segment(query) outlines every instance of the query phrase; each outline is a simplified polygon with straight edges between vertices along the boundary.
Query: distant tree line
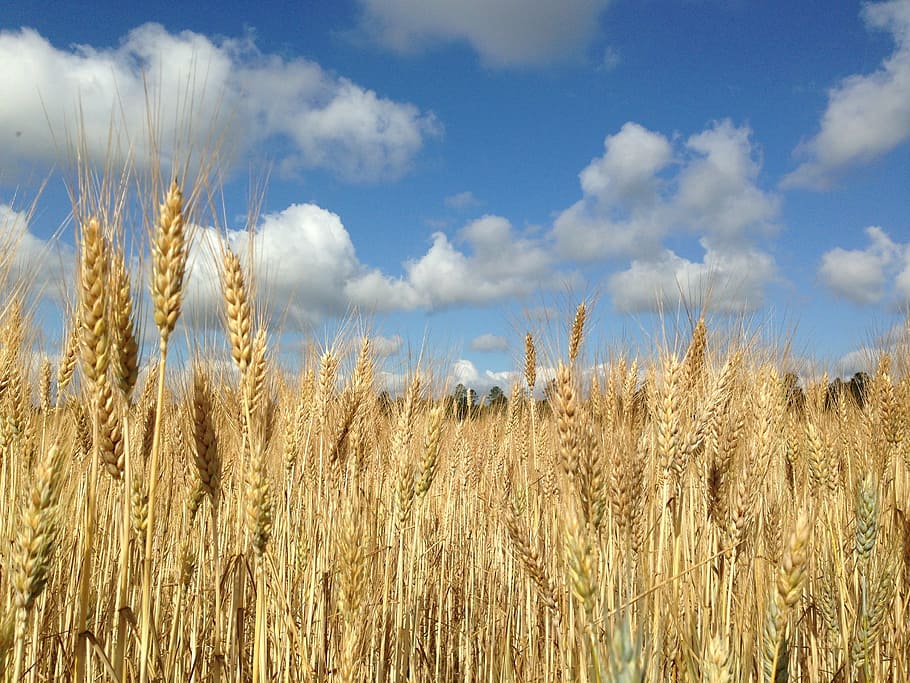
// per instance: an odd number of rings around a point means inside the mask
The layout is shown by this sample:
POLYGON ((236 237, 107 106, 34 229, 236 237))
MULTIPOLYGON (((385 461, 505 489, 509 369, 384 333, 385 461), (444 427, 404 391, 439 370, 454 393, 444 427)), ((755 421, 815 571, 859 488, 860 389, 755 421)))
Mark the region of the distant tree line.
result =
MULTIPOLYGON (((873 379, 866 372, 857 372, 847 382, 838 377, 828 383, 825 392, 824 406, 826 410, 835 409, 839 401, 846 399, 854 402, 860 409, 864 408, 873 379)), ((786 373, 783 381, 786 394, 787 405, 791 409, 801 411, 805 408, 806 400, 805 393, 800 385, 798 376, 794 373, 786 373)))
POLYGON ((508 398, 500 386, 493 386, 483 400, 475 390, 460 383, 455 388, 453 393, 446 398, 446 410, 449 415, 459 420, 463 420, 478 417, 483 414, 493 411, 497 412, 504 411, 508 404, 508 398))
MULTIPOLYGON (((483 398, 478 392, 460 382, 444 400, 445 409, 448 416, 459 420, 474 419, 490 413, 505 411, 509 402, 509 398, 500 386, 493 386, 483 398)), ((866 372, 857 372, 847 381, 837 378, 829 382, 825 392, 824 406, 826 410, 835 409, 839 401, 845 398, 852 401, 861 409, 865 406, 872 379, 866 372)), ((787 405, 790 410, 803 411, 806 404, 806 396, 797 374, 791 372, 784 375, 783 382, 787 405)), ((550 379, 544 387, 542 400, 537 401, 539 414, 546 414, 555 396, 556 388, 555 380, 550 379)), ((395 401, 387 391, 382 391, 379 397, 380 408, 387 414, 392 414, 395 401)), ((635 409, 640 412, 646 410, 645 386, 641 386, 636 390, 634 398, 635 409)))

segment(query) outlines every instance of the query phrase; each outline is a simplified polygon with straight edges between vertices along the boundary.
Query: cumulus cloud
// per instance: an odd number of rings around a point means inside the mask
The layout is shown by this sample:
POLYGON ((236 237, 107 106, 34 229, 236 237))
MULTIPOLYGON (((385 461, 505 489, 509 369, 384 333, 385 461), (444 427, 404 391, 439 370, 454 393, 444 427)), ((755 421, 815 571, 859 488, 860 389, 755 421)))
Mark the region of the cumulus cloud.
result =
POLYGON ((174 140, 186 142, 190 130, 197 145, 209 135, 219 135, 228 124, 239 155, 263 148, 276 158, 280 171, 295 173, 314 168, 326 169, 348 180, 371 181, 405 173, 427 138, 440 132, 435 118, 411 104, 392 101, 302 58, 288 59, 260 52, 250 38, 214 40, 190 31, 171 33, 159 25, 149 23, 132 30, 115 48, 103 49, 82 45, 59 49, 34 30, 0 31, 0 87, 5 95, 0 102, 0 159, 8 168, 30 163, 55 161, 61 152, 56 147, 81 126, 85 132, 87 151, 93 160, 104 160, 109 154, 109 130, 115 130, 115 147, 144 164, 145 124, 147 117, 147 88, 154 96, 153 110, 162 114, 155 128, 167 158, 174 140), (76 121, 77 108, 81 108, 83 121, 76 121))
POLYGON ((899 273, 895 281, 895 290, 899 301, 906 302, 910 302, 910 246, 905 247, 903 268, 899 273))
POLYGON ((910 331, 906 325, 906 321, 902 320, 883 332, 871 338, 869 342, 851 350, 841 356, 835 363, 834 370, 839 375, 848 377, 858 372, 874 373, 880 359, 885 353, 894 358, 901 357, 906 351, 910 342, 910 331))
POLYGON ((605 152, 603 156, 593 160, 579 175, 583 192, 603 202, 630 200, 638 203, 650 201, 655 196, 658 182, 655 175, 672 161, 672 148, 670 142, 663 135, 649 131, 637 123, 627 122, 618 133, 607 137, 604 142, 605 152))
POLYGON ((760 159, 747 126, 738 127, 723 119, 679 143, 630 121, 604 141, 605 154, 595 159, 579 174, 582 198, 557 216, 551 233, 561 257, 587 261, 632 259, 628 268, 613 275, 607 283, 617 308, 626 311, 649 310, 686 300, 709 300, 714 309, 731 311, 750 310, 761 304, 764 288, 777 275, 773 257, 758 246, 757 241, 776 231, 780 202, 778 196, 759 188, 760 159), (697 235, 705 256, 697 263, 681 256, 666 246, 668 238, 697 235))
POLYGON ((460 359, 453 364, 450 374, 449 381, 452 387, 458 384, 462 384, 466 387, 475 390, 482 397, 486 395, 493 386, 498 386, 508 393, 509 389, 513 383, 519 380, 519 373, 515 371, 503 371, 479 370, 470 360, 460 359))
MULTIPOLYGON (((357 258, 352 241, 339 216, 314 204, 294 204, 281 211, 264 215, 252 237, 245 231, 230 231, 226 236, 227 244, 248 263, 252 253, 254 278, 253 283, 260 300, 267 302, 273 316, 282 319, 286 317, 303 324, 314 324, 326 318, 342 314, 351 305, 344 292, 345 284, 363 269, 357 258)), ((191 316, 201 322, 217 319, 221 307, 217 260, 211 256, 217 255, 217 238, 213 230, 199 230, 191 264, 186 297, 191 316)))
POLYGON ((852 350, 844 354, 835 361, 834 366, 834 371, 837 376, 846 377, 850 377, 858 372, 864 372, 869 373, 874 372, 876 363, 875 360, 880 351, 871 347, 865 346, 852 350))
POLYGON ((751 141, 751 130, 747 127, 736 127, 728 120, 724 120, 702 132, 688 138, 686 148, 692 155, 684 164, 677 178, 678 189, 671 201, 676 220, 690 229, 705 233, 715 243, 734 245, 747 241, 754 236, 769 234, 777 229, 774 220, 780 209, 780 198, 759 188, 756 184, 761 165, 756 159, 756 151, 751 141))
POLYGON ((399 335, 394 335, 391 337, 387 337, 380 335, 371 336, 371 342, 374 354, 379 358, 386 358, 398 354, 404 346, 404 339, 399 335))
POLYGON ((469 343, 469 349, 480 352, 506 351, 509 347, 509 342, 505 337, 487 333, 474 338, 469 343))
POLYGON ((456 241, 452 242, 445 234, 437 232, 427 253, 418 259, 408 261, 404 264, 405 276, 396 278, 374 270, 350 282, 345 289, 352 300, 372 310, 421 309, 435 310, 460 305, 482 305, 504 298, 525 296, 541 288, 552 288, 564 283, 569 276, 556 272, 553 258, 542 242, 519 234, 507 219, 493 215, 486 215, 468 224, 458 232, 456 241))
POLYGON ((897 244, 881 227, 871 226, 864 229, 869 241, 867 248, 849 250, 838 247, 823 254, 818 272, 821 280, 835 295, 861 305, 868 305, 880 302, 888 295, 889 285, 893 281, 894 294, 898 300, 910 300, 910 244, 897 244))
POLYGON ((663 181, 656 175, 672 162, 672 146, 664 135, 650 131, 630 121, 617 133, 606 138, 604 155, 593 160, 579 175, 583 198, 559 214, 554 222, 553 233, 558 251, 563 257, 584 260, 594 260, 632 254, 653 253, 659 250, 660 240, 667 227, 668 217, 665 206, 659 200, 659 190, 663 181))
POLYGON ((557 248, 564 257, 585 260, 596 260, 629 256, 640 259, 659 258, 663 250, 663 240, 672 232, 691 232, 708 236, 717 244, 732 244, 775 231, 774 219, 779 211, 779 198, 757 187, 757 179, 760 168, 749 127, 736 127, 726 119, 689 138, 676 154, 671 143, 664 135, 650 131, 635 123, 626 123, 619 132, 606 138, 604 155, 593 160, 579 175, 583 198, 557 216, 553 231, 557 248))
MULTIPOLYGON (((565 280, 555 270, 553 260, 539 241, 520 235, 504 217, 485 216, 462 227, 454 242, 442 233, 436 233, 428 251, 422 257, 403 263, 404 275, 399 278, 367 265, 360 261, 350 236, 338 215, 314 204, 294 204, 281 211, 264 215, 252 235, 244 231, 229 231, 226 236, 227 243, 247 262, 253 254, 256 289, 270 308, 270 318, 310 325, 357 308, 369 312, 424 310, 430 311, 461 305, 484 305, 501 299, 529 294, 541 287, 556 287, 565 280)), ((217 264, 212 255, 218 253, 216 233, 209 229, 200 229, 191 262, 186 299, 190 317, 200 325, 218 319, 221 307, 217 264)))
POLYGON ((68 282, 72 282, 74 257, 72 249, 56 239, 44 240, 35 235, 30 229, 30 218, 28 212, 16 210, 8 204, 0 204, 0 273, 9 278, 3 284, 8 287, 26 285, 31 293, 48 296, 55 299, 63 295, 68 282))
POLYGON ((864 5, 862 15, 869 28, 887 31, 894 38, 895 50, 873 74, 848 76, 829 91, 827 107, 822 117, 819 132, 796 150, 806 161, 784 179, 784 185, 819 188, 830 185, 832 176, 846 167, 871 160, 910 140, 910 2, 905 0, 864 5))
POLYGON ((633 260, 629 268, 612 275, 608 282, 608 290, 617 309, 627 312, 638 311, 657 311, 684 303, 701 305, 706 303, 714 310, 734 313, 754 310, 762 305, 764 288, 776 276, 776 267, 772 256, 758 249, 750 247, 733 250, 713 247, 703 239, 705 253, 702 262, 694 262, 678 255, 670 250, 665 250, 659 257, 646 260, 633 260))
POLYGON ((365 33, 385 46, 399 52, 412 52, 436 43, 464 42, 470 45, 487 64, 498 67, 542 64, 575 56, 587 46, 598 30, 600 16, 608 4, 608 0, 538 0, 530 3, 523 0, 499 0, 495 2, 479 0, 360 0, 363 10, 361 28, 365 33))

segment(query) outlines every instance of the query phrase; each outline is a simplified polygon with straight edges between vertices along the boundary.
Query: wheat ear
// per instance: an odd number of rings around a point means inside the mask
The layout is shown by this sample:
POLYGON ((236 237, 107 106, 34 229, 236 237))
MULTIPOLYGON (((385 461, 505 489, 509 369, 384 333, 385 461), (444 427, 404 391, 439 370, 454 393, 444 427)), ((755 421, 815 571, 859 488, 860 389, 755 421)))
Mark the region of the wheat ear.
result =
POLYGON ((786 628, 788 615, 799 601, 807 578, 807 569, 811 531, 810 517, 804 511, 799 516, 784 553, 778 575, 775 593, 771 601, 765 623, 763 661, 764 680, 770 683, 777 681, 781 675, 778 671, 786 669, 788 653, 786 628))
POLYGON ((138 353, 130 278, 122 254, 115 250, 112 256, 111 286, 112 290, 111 313, 111 330, 113 355, 112 370, 114 382, 124 397, 129 398, 135 386, 138 376, 138 353))
POLYGON ((223 296, 226 307, 226 318, 232 357, 240 370, 241 374, 245 373, 252 360, 252 319, 243 270, 238 256, 226 248, 223 258, 222 281, 223 296))
POLYGON ((183 209, 183 195, 178 183, 174 179, 160 207, 156 233, 152 244, 153 260, 153 271, 151 287, 155 321, 160 333, 160 342, 162 354, 166 353, 168 341, 180 314, 187 257, 187 245, 183 209))
POLYGON ((64 457, 64 450, 53 444, 38 467, 34 484, 22 515, 11 554, 11 572, 15 607, 17 611, 16 622, 16 654, 13 681, 21 680, 23 662, 25 634, 27 630, 28 618, 36 600, 44 589, 47 582, 58 533, 57 507, 61 488, 64 457))
POLYGON ((587 315, 587 308, 585 302, 581 302, 577 307, 569 338, 569 358, 570 364, 574 365, 578 355, 583 337, 584 327, 587 315))

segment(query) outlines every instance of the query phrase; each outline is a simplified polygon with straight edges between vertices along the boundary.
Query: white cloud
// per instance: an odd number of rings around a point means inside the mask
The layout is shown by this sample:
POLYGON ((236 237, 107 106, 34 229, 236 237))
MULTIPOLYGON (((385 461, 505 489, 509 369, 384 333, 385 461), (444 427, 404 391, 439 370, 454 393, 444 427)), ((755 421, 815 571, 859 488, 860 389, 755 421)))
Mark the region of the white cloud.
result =
POLYGON ((387 337, 380 335, 375 335, 370 338, 373 351, 377 358, 385 358, 396 355, 404 346, 404 339, 399 335, 395 335, 391 337, 387 337))
POLYGON ((440 131, 432 114, 421 113, 414 105, 388 100, 305 59, 288 59, 260 53, 250 38, 214 41, 193 31, 170 33, 158 24, 145 24, 128 33, 116 48, 102 49, 82 45, 59 50, 34 30, 0 31, 0 91, 0 129, 5 137, 0 160, 7 166, 55 161, 63 151, 56 148, 78 129, 77 108, 81 108, 88 152, 93 161, 102 161, 108 156, 108 134, 113 126, 122 155, 129 151, 145 164, 146 85, 153 96, 153 109, 161 115, 155 126, 166 158, 173 152, 172 143, 186 140, 191 130, 195 144, 231 125, 229 138, 243 155, 262 148, 276 159, 280 170, 293 174, 311 168, 325 168, 348 180, 371 181, 403 174, 428 137, 440 131))
POLYGON ((499 386, 508 394, 510 388, 513 383, 519 380, 519 373, 515 371, 492 371, 488 370, 480 371, 470 360, 460 359, 453 364, 448 381, 451 388, 458 384, 463 384, 466 388, 473 389, 478 393, 479 398, 483 398, 493 386, 499 386))
POLYGON ((734 313, 754 310, 762 305, 764 286, 776 276, 776 269, 773 258, 761 250, 749 247, 732 250, 713 248, 708 241, 702 240, 705 253, 702 262, 692 262, 667 249, 657 258, 645 260, 633 260, 629 268, 610 277, 608 287, 615 306, 621 311, 655 311, 674 308, 683 303, 699 305, 707 304, 714 310, 734 313))
POLYGON ((899 301, 906 303, 910 303, 910 245, 905 248, 903 269, 899 273, 895 281, 895 290, 899 301))
POLYGON ((660 257, 664 238, 674 231, 692 232, 710 237, 716 245, 742 243, 775 230, 774 220, 779 210, 779 198, 757 187, 760 166, 748 127, 735 127, 729 120, 723 120, 688 138, 675 159, 671 143, 665 136, 647 130, 635 123, 626 123, 619 132, 605 139, 605 155, 593 160, 579 175, 583 198, 557 216, 552 233, 561 256, 583 260, 597 260, 627 256, 643 259, 660 257), (668 173, 672 164, 676 175, 668 173))
POLYGON ((446 197, 444 201, 446 207, 453 209, 465 209, 478 206, 482 203, 474 195, 471 191, 465 191, 446 197))
POLYGON ((509 342, 505 337, 488 333, 474 338, 469 343, 469 349, 480 352, 506 351, 509 347, 509 342))
POLYGON ((622 56, 620 52, 616 47, 610 46, 605 48, 601 62, 599 66, 599 70, 606 72, 614 71, 622 62, 622 56))
POLYGON ((823 254, 818 273, 823 283, 836 295, 862 305, 874 304, 883 300, 888 293, 888 284, 894 278, 895 292, 898 298, 910 299, 910 244, 903 245, 895 243, 881 227, 870 226, 865 229, 870 244, 864 249, 848 250, 838 247, 823 254))
POLYGON ((686 140, 686 148, 694 154, 680 171, 677 180, 678 188, 672 202, 679 221, 691 229, 710 235, 715 243, 735 244, 745 241, 754 234, 768 234, 776 229, 773 220, 779 211, 780 203, 777 197, 762 190, 756 185, 760 166, 750 139, 752 131, 747 127, 736 127, 727 119, 686 140))
POLYGON ((808 159, 784 179, 784 186, 823 187, 829 186, 833 174, 846 167, 878 157, 910 139, 910 1, 896 0, 891 2, 868 4, 863 7, 863 17, 868 27, 888 31, 895 41, 896 49, 883 63, 880 69, 871 74, 848 76, 829 91, 827 107, 822 117, 820 130, 816 136, 800 145, 797 152, 808 159))
MULTIPOLYGON (((421 309, 430 311, 460 305, 484 305, 501 299, 529 294, 542 287, 555 287, 563 281, 542 243, 518 234, 506 219, 489 215, 465 225, 453 244, 443 233, 434 233, 431 247, 421 258, 404 263, 404 277, 396 277, 362 263, 339 216, 314 204, 295 204, 281 211, 263 215, 251 241, 246 231, 232 231, 227 234, 228 243, 246 261, 250 247, 255 256, 254 283, 260 299, 268 305, 271 320, 292 320, 308 326, 358 307, 365 312, 407 311, 421 309)), ((189 318, 201 326, 219 320, 221 303, 217 264, 211 253, 218 254, 216 235, 209 229, 197 231, 199 237, 193 251, 186 297, 189 318)))
MULTIPOLYGON (((271 315, 281 320, 286 314, 294 321, 310 324, 344 313, 350 303, 344 293, 345 284, 361 269, 348 233, 337 215, 313 204, 297 204, 278 212, 264 215, 251 242, 255 261, 253 285, 258 295, 257 299, 269 305, 271 315)), ((217 264, 211 253, 217 251, 214 232, 202 230, 197 241, 187 287, 187 306, 198 323, 218 319, 221 303, 217 264)), ((248 234, 244 231, 233 231, 228 234, 229 245, 247 261, 250 247, 248 234)))
POLYGON ((541 288, 553 288, 564 282, 567 276, 555 272, 553 258, 541 242, 518 234, 506 218, 487 214, 459 230, 455 244, 444 233, 434 233, 431 247, 425 255, 404 264, 405 274, 404 278, 394 278, 375 271, 367 273, 349 283, 346 290, 353 301, 373 310, 422 309, 432 310, 461 305, 483 305, 499 299, 525 296, 541 288), (465 250, 458 249, 459 244, 466 246, 465 250))
POLYGON ((631 217, 615 217, 613 211, 605 211, 588 198, 580 200, 560 213, 554 222, 552 233, 558 254, 563 258, 581 261, 595 261, 640 255, 649 256, 659 252, 662 239, 668 228, 669 222, 665 207, 660 205, 636 209, 631 217))
POLYGON ((619 310, 651 310, 680 301, 680 288, 686 301, 704 301, 710 291, 710 306, 722 311, 752 310, 761 303, 765 286, 777 275, 773 257, 758 246, 756 241, 775 232, 780 198, 759 188, 760 157, 751 140, 751 130, 723 119, 685 140, 677 151, 669 139, 630 121, 619 132, 606 138, 604 155, 593 160, 579 175, 583 198, 557 216, 552 232, 558 253, 564 258, 587 261, 632 259, 628 268, 613 275, 607 283, 619 310), (697 235, 705 255, 701 263, 685 259, 666 246, 668 238, 697 235))
POLYGON ((859 372, 873 373, 875 369, 876 363, 875 359, 881 351, 867 346, 863 346, 846 353, 836 360, 834 364, 834 371, 837 376, 844 377, 850 377, 859 372))
POLYGON ((26 286, 30 293, 49 296, 53 299, 58 299, 65 295, 67 284, 74 280, 74 255, 72 249, 55 238, 43 240, 30 231, 30 218, 27 211, 17 211, 8 204, 0 204, 0 274, 8 278, 3 283, 7 288, 11 286, 26 286))
POLYGON ((670 218, 658 192, 663 181, 656 175, 672 161, 672 146, 662 134, 652 132, 633 122, 627 122, 618 133, 605 137, 605 154, 593 160, 579 175, 583 198, 559 214, 554 222, 553 233, 558 251, 563 257, 582 260, 597 260, 625 255, 652 254, 659 251, 661 238, 667 229, 670 218))
POLYGON ((609 0, 499 0, 492 2, 481 0, 360 0, 364 10, 360 26, 369 36, 391 49, 401 52, 412 52, 434 43, 461 41, 468 43, 487 64, 499 67, 530 64, 541 64, 578 55, 589 43, 598 30, 600 16, 609 0))
POLYGON ((840 357, 835 363, 834 370, 838 375, 848 377, 859 371, 874 373, 878 364, 879 359, 885 354, 889 354, 893 360, 903 358, 910 343, 910 331, 905 320, 901 320, 879 334, 875 335, 868 342, 849 351, 840 357))
POLYGON ((656 192, 658 180, 655 175, 672 161, 672 148, 669 141, 662 135, 652 132, 633 122, 627 122, 617 134, 605 138, 605 155, 593 160, 579 175, 583 192, 604 202, 630 200, 637 203, 652 200, 656 192))

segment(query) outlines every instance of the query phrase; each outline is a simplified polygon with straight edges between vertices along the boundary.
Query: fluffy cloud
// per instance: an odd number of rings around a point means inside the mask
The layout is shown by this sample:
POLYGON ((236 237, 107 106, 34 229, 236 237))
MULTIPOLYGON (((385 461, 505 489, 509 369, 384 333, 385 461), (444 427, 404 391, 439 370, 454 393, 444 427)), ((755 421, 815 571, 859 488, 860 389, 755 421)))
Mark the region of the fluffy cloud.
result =
POLYGON ((893 358, 901 357, 906 351, 910 342, 910 332, 905 319, 880 334, 873 337, 869 342, 842 355, 834 364, 834 369, 837 374, 844 377, 849 377, 858 372, 874 373, 880 359, 884 354, 888 354, 893 358))
MULTIPOLYGON (((264 215, 252 238, 246 231, 233 231, 227 234, 227 243, 249 263, 249 253, 253 254, 253 282, 258 300, 268 304, 271 316, 278 319, 289 318, 297 323, 314 324, 328 317, 343 314, 350 304, 344 292, 345 285, 362 270, 349 235, 338 216, 314 204, 295 204, 279 212, 264 215)), ((217 238, 212 230, 201 230, 190 266, 187 296, 188 311, 198 324, 216 320, 221 306, 217 262, 211 255, 218 253, 217 238)))
MULTIPOLYGON (((504 298, 529 294, 541 287, 554 287, 563 282, 545 248, 537 241, 519 235, 503 217, 486 216, 463 227, 454 243, 441 233, 435 233, 431 247, 421 258, 404 263, 404 277, 396 277, 362 263, 339 216, 314 204, 297 204, 275 213, 265 214, 252 236, 244 231, 230 231, 225 239, 247 262, 253 253, 256 291, 259 299, 269 304, 269 318, 311 325, 356 308, 369 312, 433 310, 462 305, 484 305, 504 298)), ((187 296, 188 316, 199 326, 217 321, 221 307, 217 264, 218 242, 213 230, 200 228, 190 267, 187 296)))
POLYGON ((669 141, 662 135, 652 132, 633 122, 627 122, 617 134, 607 137, 604 142, 605 154, 601 157, 593 160, 580 174, 581 187, 584 193, 604 202, 630 200, 638 203, 650 201, 656 195, 657 181, 655 174, 672 162, 672 148, 669 141))
POLYGON ((899 301, 910 302, 910 245, 905 247, 903 268, 898 274, 895 281, 895 291, 899 301))
POLYGON ((405 276, 397 279, 373 270, 350 282, 345 289, 352 300, 367 308, 378 311, 402 309, 439 309, 461 305, 483 305, 499 299, 524 296, 542 288, 553 288, 564 282, 567 276, 555 272, 553 258, 541 242, 518 234, 507 219, 487 214, 459 230, 455 244, 444 233, 434 233, 432 246, 425 255, 404 264, 405 276))
POLYGON ((873 74, 849 76, 829 91, 827 107, 822 117, 820 130, 817 135, 801 145, 796 152, 808 159, 784 179, 786 186, 824 187, 830 184, 832 175, 843 168, 878 157, 910 139, 910 1, 895 0, 888 2, 864 5, 863 17, 868 27, 888 31, 895 41, 896 49, 873 74))
POLYGON ((736 127, 727 119, 687 139, 686 148, 692 155, 685 163, 677 178, 678 189, 671 201, 675 220, 692 230, 704 233, 716 244, 733 245, 742 244, 756 235, 770 234, 776 230, 774 219, 779 212, 780 202, 777 197, 760 189, 756 183, 761 166, 756 159, 756 151, 751 142, 751 130, 747 127, 736 127))
POLYGON ((469 349, 480 352, 505 351, 509 349, 509 342, 505 337, 492 334, 484 334, 472 339, 469 343, 469 349))
POLYGON ((749 310, 761 304, 764 287, 777 274, 773 258, 758 247, 755 241, 774 232, 780 205, 779 197, 758 187, 760 166, 748 127, 737 127, 725 119, 688 138, 677 151, 667 137, 630 122, 605 140, 605 154, 593 160, 579 175, 583 198, 557 216, 551 233, 560 256, 584 261, 632 259, 628 268, 613 275, 607 283, 617 308, 624 311, 647 310, 678 303, 681 296, 688 300, 709 301, 715 309, 732 311, 749 310), (686 259, 666 247, 667 238, 697 235, 705 255, 701 263, 686 259))
POLYGON ((553 233, 558 251, 565 257, 590 260, 630 256, 641 259, 658 258, 663 250, 662 240, 673 231, 692 232, 708 236, 717 244, 735 244, 775 230, 773 221, 779 210, 779 199, 757 187, 759 169, 749 127, 736 127, 727 119, 687 139, 676 160, 669 139, 634 123, 626 123, 619 132, 606 138, 604 155, 593 160, 579 175, 583 198, 556 218, 553 233), (667 168, 675 162, 676 174, 668 177, 667 168))
POLYGON ((480 371, 470 360, 460 359, 453 364, 448 381, 452 387, 458 384, 462 384, 466 387, 474 390, 483 398, 493 386, 499 386, 507 393, 513 383, 519 381, 519 373, 515 371, 492 371, 488 370, 480 371))
POLYGON ((498 67, 529 64, 541 64, 575 55, 587 45, 598 29, 600 15, 608 4, 608 0, 538 0, 530 3, 523 0, 499 0, 495 2, 480 0, 361 0, 364 11, 360 27, 370 36, 386 46, 400 52, 410 52, 436 42, 462 41, 468 43, 486 63, 498 67))
POLYGON ((67 283, 72 282, 74 257, 72 249, 54 238, 43 240, 31 232, 28 212, 15 210, 9 204, 0 204, 0 278, 0 282, 5 288, 26 285, 30 293, 48 296, 55 299, 63 296, 67 283))
POLYGON ((836 360, 834 364, 834 371, 837 376, 846 377, 850 377, 858 372, 872 373, 875 369, 875 359, 879 351, 870 347, 863 346, 848 352, 836 360))
POLYGON ((378 358, 385 358, 396 355, 404 347, 404 339, 399 335, 395 335, 391 337, 387 337, 380 335, 371 336, 371 342, 374 354, 378 358))
POLYGON ((685 303, 710 306, 714 310, 734 313, 754 310, 762 305, 764 286, 775 277, 776 269, 773 259, 770 255, 756 248, 747 248, 732 250, 714 248, 704 240, 705 254, 702 262, 692 262, 667 249, 657 258, 640 261, 635 259, 629 268, 611 276, 608 282, 608 289, 617 308, 622 311, 657 311, 685 303))
POLYGON ((864 249, 847 250, 839 247, 826 252, 822 257, 818 273, 823 283, 836 295, 861 305, 875 304, 883 300, 888 293, 888 284, 893 280, 895 294, 898 300, 910 300, 910 244, 902 245, 894 242, 882 228, 873 226, 865 229, 870 244, 864 249))
POLYGON ((246 154, 260 147, 275 155, 280 170, 293 174, 311 168, 325 168, 346 179, 368 181, 404 174, 427 138, 440 130, 432 115, 421 113, 415 106, 386 99, 305 59, 287 59, 259 52, 251 39, 214 41, 194 32, 170 33, 158 24, 145 24, 130 32, 115 49, 99 49, 83 45, 59 50, 34 30, 0 31, 0 89, 5 94, 0 103, 0 129, 4 138, 0 160, 9 168, 17 164, 55 161, 63 150, 56 149, 81 126, 85 132, 87 152, 96 161, 108 157, 109 130, 115 130, 115 148, 135 155, 144 164, 145 124, 147 120, 147 90, 153 94, 153 110, 162 114, 155 126, 165 157, 173 153, 172 143, 198 143, 209 135, 219 135, 230 124, 229 139, 241 147, 233 152, 246 154), (82 112, 82 122, 76 120, 77 106, 82 112))
POLYGON ((564 257, 585 260, 596 260, 624 255, 659 252, 660 239, 668 227, 669 217, 658 193, 663 181, 656 175, 672 161, 672 146, 662 134, 652 132, 630 121, 617 133, 606 138, 604 155, 593 160, 579 175, 583 198, 557 216, 552 233, 559 253, 564 257))

